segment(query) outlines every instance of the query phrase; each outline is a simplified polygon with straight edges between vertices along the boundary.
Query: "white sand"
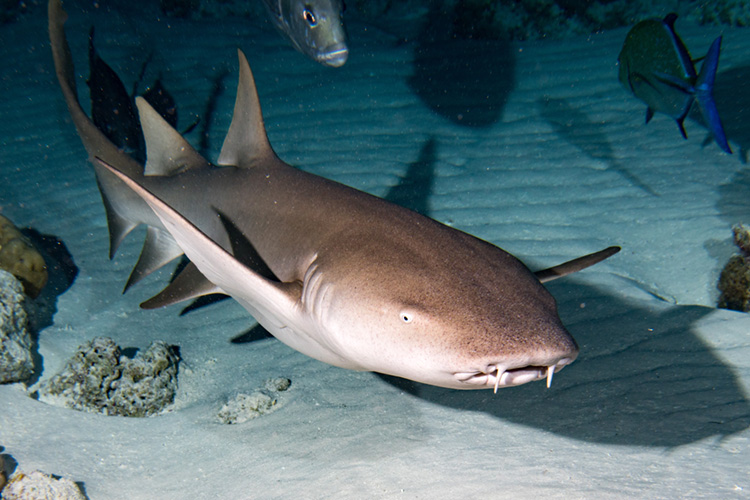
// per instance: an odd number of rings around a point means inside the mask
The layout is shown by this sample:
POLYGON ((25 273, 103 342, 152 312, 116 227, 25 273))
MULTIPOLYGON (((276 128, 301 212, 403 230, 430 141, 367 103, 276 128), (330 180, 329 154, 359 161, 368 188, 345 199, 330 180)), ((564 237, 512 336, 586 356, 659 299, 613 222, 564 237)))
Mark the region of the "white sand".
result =
MULTIPOLYGON (((449 391, 330 367, 299 354, 274 339, 230 343, 255 325, 240 305, 228 300, 179 317, 179 305, 158 311, 140 311, 136 305, 162 288, 171 270, 158 273, 123 296, 120 292, 140 249, 143 231, 131 236, 110 263, 105 216, 93 176, 57 88, 43 16, 0 27, 0 211, 14 221, 64 240, 80 271, 73 286, 57 299, 54 323, 39 332, 44 378, 56 374, 77 346, 97 335, 113 337, 121 346, 145 349, 153 338, 179 345, 183 356, 178 397, 171 411, 155 418, 132 419, 94 415, 45 405, 28 397, 21 385, 0 386, 0 446, 26 471, 38 469, 82 482, 90 499, 275 498, 750 498, 750 386, 750 318, 745 314, 714 309, 718 272, 733 252, 730 226, 750 216, 748 169, 737 157, 722 154, 715 144, 702 145, 706 130, 691 120, 686 125, 690 140, 682 140, 672 120, 660 115, 644 127, 644 106, 620 87, 615 64, 625 30, 576 39, 512 44, 506 51, 515 64, 499 58, 468 104, 475 107, 487 95, 504 96, 503 81, 515 81, 497 123, 483 129, 460 126, 430 110, 408 85, 416 42, 397 44, 392 36, 350 22, 352 56, 343 69, 323 69, 292 50, 271 29, 243 20, 204 23, 157 18, 153 13, 88 11, 92 3, 68 1, 68 32, 78 69, 80 95, 86 101, 87 35, 90 23, 97 25, 98 50, 130 85, 150 47, 155 55, 146 82, 159 74, 178 102, 181 128, 202 114, 215 80, 228 69, 209 130, 209 157, 215 159, 230 120, 236 82, 236 46, 245 49, 255 74, 272 144, 285 161, 383 197, 400 179, 431 137, 436 141, 433 192, 428 200, 432 216, 501 246, 537 269, 618 243, 624 250, 609 261, 548 286, 559 302, 561 316, 582 347, 579 360, 556 376, 551 390, 538 383, 501 391, 449 391), (222 404, 239 392, 250 392, 274 376, 288 376, 293 382, 276 412, 240 425, 221 425, 215 416, 222 404)), ((719 72, 728 75, 717 96, 733 147, 749 146, 750 90, 741 76, 748 73, 749 31, 726 29, 719 72)), ((694 27, 678 20, 678 29, 695 56, 702 55, 719 29, 694 27)), ((441 51, 446 60, 480 61, 493 50, 465 44, 441 51)))

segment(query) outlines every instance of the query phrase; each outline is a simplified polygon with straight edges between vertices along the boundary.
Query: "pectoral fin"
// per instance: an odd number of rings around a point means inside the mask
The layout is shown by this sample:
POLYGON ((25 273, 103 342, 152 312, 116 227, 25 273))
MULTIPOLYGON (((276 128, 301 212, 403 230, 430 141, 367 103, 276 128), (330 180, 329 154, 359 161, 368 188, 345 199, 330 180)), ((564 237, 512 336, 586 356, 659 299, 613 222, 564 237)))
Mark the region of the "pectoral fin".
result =
POLYGON ((613 246, 566 262, 556 266, 535 272, 536 277, 543 283, 565 276, 584 269, 604 260, 620 251, 621 248, 617 246, 613 246))

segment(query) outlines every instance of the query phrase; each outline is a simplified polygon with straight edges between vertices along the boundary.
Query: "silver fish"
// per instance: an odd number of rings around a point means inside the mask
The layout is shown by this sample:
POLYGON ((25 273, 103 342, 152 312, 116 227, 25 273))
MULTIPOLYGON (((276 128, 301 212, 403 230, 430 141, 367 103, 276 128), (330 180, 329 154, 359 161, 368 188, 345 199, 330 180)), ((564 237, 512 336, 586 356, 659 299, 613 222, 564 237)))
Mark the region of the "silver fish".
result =
POLYGON ((344 8, 342 0, 263 0, 275 25, 297 50, 323 65, 334 67, 340 67, 348 60, 348 50, 342 16, 344 8))

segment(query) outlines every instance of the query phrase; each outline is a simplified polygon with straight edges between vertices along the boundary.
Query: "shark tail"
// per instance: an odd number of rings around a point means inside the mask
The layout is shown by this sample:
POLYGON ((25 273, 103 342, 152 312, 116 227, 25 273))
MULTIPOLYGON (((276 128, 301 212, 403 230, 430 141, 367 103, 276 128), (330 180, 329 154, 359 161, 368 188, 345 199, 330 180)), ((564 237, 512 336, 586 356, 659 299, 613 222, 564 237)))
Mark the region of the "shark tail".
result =
POLYGON ((713 92, 715 77, 718 65, 722 37, 718 37, 712 43, 704 60, 695 85, 695 95, 699 108, 708 128, 717 144, 722 150, 729 154, 733 153, 732 152, 727 141, 726 137, 718 112, 713 96, 713 92))
POLYGON ((71 53, 64 29, 67 13, 63 10, 60 0, 50 0, 48 5, 49 33, 56 75, 73 122, 94 167, 97 183, 105 209, 108 224, 110 249, 108 256, 113 257, 124 238, 139 224, 147 224, 149 229, 140 257, 127 282, 125 290, 147 275, 183 253, 181 249, 166 230, 149 205, 108 168, 103 167, 98 159, 115 168, 128 178, 141 180, 148 171, 144 166, 115 145, 94 123, 82 108, 78 99, 75 72, 71 53))
MULTIPOLYGON (((117 165, 119 170, 131 177, 142 175, 143 167, 113 144, 95 125, 82 108, 78 99, 76 86, 75 73, 71 54, 64 30, 64 26, 67 16, 59 0, 50 0, 48 8, 49 14, 49 32, 56 74, 71 117, 90 159, 99 157, 111 164, 117 165)), ((95 168, 98 185, 105 207, 110 235, 110 259, 126 235, 140 223, 130 213, 148 208, 142 200, 127 193, 126 189, 119 179, 106 170, 95 168)))

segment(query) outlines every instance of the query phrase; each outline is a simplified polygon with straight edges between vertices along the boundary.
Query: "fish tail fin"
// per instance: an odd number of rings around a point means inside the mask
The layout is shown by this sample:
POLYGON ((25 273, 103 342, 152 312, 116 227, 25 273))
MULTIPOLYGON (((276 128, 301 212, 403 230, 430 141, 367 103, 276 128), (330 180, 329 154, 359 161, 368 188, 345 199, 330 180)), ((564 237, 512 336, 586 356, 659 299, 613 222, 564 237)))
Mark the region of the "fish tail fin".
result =
POLYGON ((677 13, 672 12, 667 14, 663 20, 663 21, 670 29, 674 30, 674 25, 678 17, 677 13))
MULTIPOLYGON (((684 122, 685 116, 683 116, 676 119, 675 120, 676 123, 683 139, 687 139, 687 135, 686 131, 684 127, 684 122)), ((688 110, 689 112, 689 107, 688 110)))
POLYGON ((732 153, 728 143, 726 137, 718 112, 713 96, 713 91, 716 73, 718 65, 722 36, 720 36, 714 40, 704 60, 695 85, 695 96, 704 120, 718 146, 728 154, 732 153))

